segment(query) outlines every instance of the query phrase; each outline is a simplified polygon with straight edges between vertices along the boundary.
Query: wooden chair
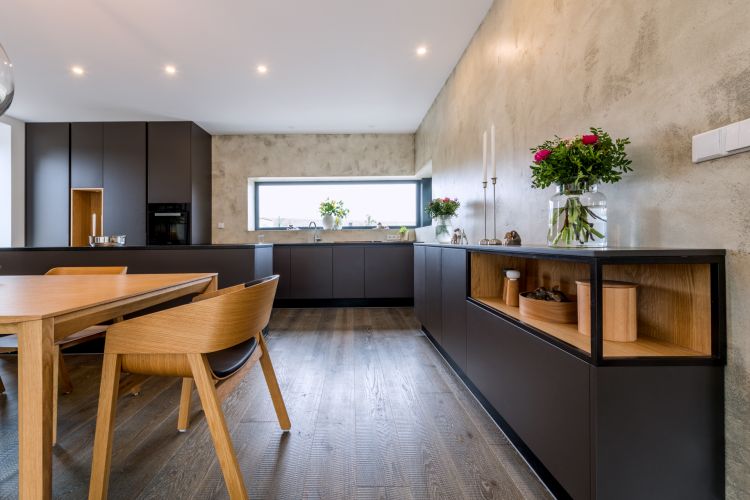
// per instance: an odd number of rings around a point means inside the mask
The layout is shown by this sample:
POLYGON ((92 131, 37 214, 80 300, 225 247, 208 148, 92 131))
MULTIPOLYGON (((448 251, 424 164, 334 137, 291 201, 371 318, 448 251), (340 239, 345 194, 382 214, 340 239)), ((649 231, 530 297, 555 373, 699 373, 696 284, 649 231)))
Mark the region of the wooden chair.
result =
POLYGON ((268 324, 278 281, 277 275, 256 282, 207 293, 195 298, 193 303, 158 312, 115 324, 107 331, 90 482, 89 499, 104 499, 107 495, 119 378, 121 372, 178 377, 183 378, 178 429, 186 429, 193 380, 196 385, 228 491, 231 499, 247 499, 247 493, 221 408, 221 397, 229 392, 256 361, 260 362, 280 426, 286 432, 291 425, 261 330, 268 324))
MULTIPOLYGON (((72 392, 73 386, 62 354, 62 350, 103 336, 107 329, 108 325, 96 325, 72 334, 55 342, 55 357, 53 367, 53 445, 56 444, 57 430, 57 418, 58 396, 59 390, 66 394, 72 392)), ((111 266, 109 267, 58 267, 50 269, 44 275, 123 275, 127 273, 127 266, 111 266)), ((18 339, 16 335, 7 335, 0 337, 0 354, 9 353, 14 353, 18 351, 18 339)), ((0 378, 0 394, 6 390, 0 378)))

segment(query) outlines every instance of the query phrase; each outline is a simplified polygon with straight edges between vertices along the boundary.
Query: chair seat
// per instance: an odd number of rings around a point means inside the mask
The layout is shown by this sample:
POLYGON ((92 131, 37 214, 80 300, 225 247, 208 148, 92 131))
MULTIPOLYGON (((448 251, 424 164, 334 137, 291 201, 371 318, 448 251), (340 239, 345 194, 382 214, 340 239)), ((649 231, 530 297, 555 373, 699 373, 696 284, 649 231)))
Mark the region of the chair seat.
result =
POLYGON ((225 378, 231 375, 241 368, 250 358, 257 347, 257 342, 255 336, 241 343, 227 349, 210 353, 206 355, 209 365, 215 377, 219 379, 225 378))

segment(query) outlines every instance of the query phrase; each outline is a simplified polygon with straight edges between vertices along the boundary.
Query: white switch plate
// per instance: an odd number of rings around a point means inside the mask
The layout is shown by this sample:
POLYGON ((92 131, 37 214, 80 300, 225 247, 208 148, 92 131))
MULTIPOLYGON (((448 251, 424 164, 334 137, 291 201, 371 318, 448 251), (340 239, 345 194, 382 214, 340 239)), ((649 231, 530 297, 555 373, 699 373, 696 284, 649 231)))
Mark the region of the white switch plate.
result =
POLYGON ((219 222, 217 225, 218 229, 224 229, 225 227, 225 226, 224 222, 219 222))
POLYGON ((388 234, 386 237, 387 242, 388 241, 392 241, 399 240, 401 239, 401 236, 397 234, 388 234))
POLYGON ((697 163, 749 151, 750 151, 750 119, 749 119, 693 136, 692 145, 692 159, 694 163, 697 163))

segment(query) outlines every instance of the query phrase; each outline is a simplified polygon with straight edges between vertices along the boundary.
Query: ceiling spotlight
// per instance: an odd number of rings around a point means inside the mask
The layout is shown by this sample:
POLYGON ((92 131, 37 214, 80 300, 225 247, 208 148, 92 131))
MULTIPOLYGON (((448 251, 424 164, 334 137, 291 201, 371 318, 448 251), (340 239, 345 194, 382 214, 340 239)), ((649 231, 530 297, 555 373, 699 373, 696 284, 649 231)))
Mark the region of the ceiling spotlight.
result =
POLYGON ((177 71, 175 66, 170 64, 169 64, 164 67, 164 72, 168 75, 175 75, 177 71))
POLYGON ((426 46, 419 46, 416 50, 416 54, 421 57, 426 55, 428 51, 428 50, 426 46))
POLYGON ((266 65, 262 65, 262 64, 257 66, 257 72, 260 74, 266 74, 268 71, 268 69, 266 65))
POLYGON ((76 65, 71 67, 71 71, 74 75, 79 76, 80 76, 84 75, 85 71, 83 67, 76 65))

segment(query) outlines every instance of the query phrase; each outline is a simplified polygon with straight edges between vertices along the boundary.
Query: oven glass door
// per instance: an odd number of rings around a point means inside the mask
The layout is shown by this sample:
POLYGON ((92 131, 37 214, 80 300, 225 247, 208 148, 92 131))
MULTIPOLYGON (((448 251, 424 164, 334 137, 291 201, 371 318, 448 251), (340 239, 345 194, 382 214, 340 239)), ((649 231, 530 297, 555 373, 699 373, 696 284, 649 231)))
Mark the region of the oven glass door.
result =
POLYGON ((188 231, 189 223, 188 212, 162 212, 158 211, 149 213, 149 244, 154 245, 187 245, 189 237, 188 231))

